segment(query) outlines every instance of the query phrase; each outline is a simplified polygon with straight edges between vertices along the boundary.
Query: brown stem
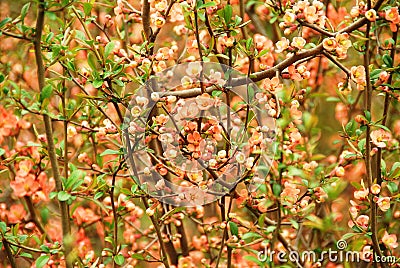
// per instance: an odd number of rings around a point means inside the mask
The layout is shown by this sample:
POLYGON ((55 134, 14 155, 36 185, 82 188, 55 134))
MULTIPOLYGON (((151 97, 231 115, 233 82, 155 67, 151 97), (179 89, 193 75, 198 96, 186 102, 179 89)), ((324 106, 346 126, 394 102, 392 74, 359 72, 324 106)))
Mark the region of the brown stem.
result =
MULTIPOLYGON (((33 42, 34 44, 35 57, 37 68, 38 82, 41 92, 45 86, 45 72, 43 60, 41 52, 41 40, 44 22, 45 9, 45 0, 40 0, 38 6, 38 14, 36 24, 36 34, 33 42)), ((63 187, 60 174, 57 160, 57 156, 55 148, 53 131, 52 129, 51 118, 47 114, 43 114, 43 118, 48 145, 47 149, 50 160, 57 191, 62 191, 63 187)), ((68 204, 64 201, 59 201, 59 203, 61 214, 61 218, 63 237, 64 250, 66 262, 66 268, 73 268, 72 262, 70 256, 71 251, 71 247, 69 242, 70 236, 70 224, 68 210, 68 204)))
POLYGON ((151 33, 150 18, 150 5, 149 0, 143 0, 142 13, 142 19, 143 29, 146 39, 149 41, 151 37, 151 33))
POLYGON ((37 216, 36 211, 33 204, 31 199, 30 196, 24 196, 30 214, 30 218, 35 224, 41 233, 44 234, 45 238, 48 242, 53 243, 52 239, 50 237, 46 231, 42 224, 39 220, 37 216))
MULTIPOLYGON (((163 240, 162 234, 157 220, 154 215, 152 216, 150 216, 150 218, 156 232, 160 245, 162 255, 161 257, 162 261, 166 268, 170 268, 169 264, 167 256, 168 256, 166 246, 163 240)), ((147 211, 148 207, 149 208, 146 197, 142 197, 142 201, 147 211)), ((177 260, 177 255, 176 258, 177 260)))
POLYGON ((6 253, 8 259, 12 268, 17 268, 17 266, 15 262, 15 259, 14 259, 12 251, 7 240, 3 237, 2 240, 6 253))
MULTIPOLYGON (((366 24, 367 24, 365 37, 366 38, 364 60, 364 66, 366 74, 365 104, 365 110, 371 113, 372 99, 372 88, 369 68, 370 58, 370 34, 371 24, 368 20, 366 24)), ((379 246, 379 242, 377 236, 377 205, 374 201, 372 196, 370 193, 370 212, 372 240, 374 252, 376 254, 382 258, 382 253, 379 246)), ((365 163, 366 167, 367 185, 369 190, 373 183, 372 172, 372 167, 371 146, 371 137, 370 139, 371 128, 370 124, 367 124, 366 135, 366 142, 365 163)), ((381 263, 381 267, 386 267, 386 264, 381 263)))

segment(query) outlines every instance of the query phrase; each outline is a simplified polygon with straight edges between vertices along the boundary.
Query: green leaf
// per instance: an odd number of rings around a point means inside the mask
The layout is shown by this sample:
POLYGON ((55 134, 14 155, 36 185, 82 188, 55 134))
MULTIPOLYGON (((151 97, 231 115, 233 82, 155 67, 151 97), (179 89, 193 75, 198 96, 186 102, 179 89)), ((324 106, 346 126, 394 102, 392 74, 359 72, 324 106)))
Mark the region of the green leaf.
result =
POLYGON ((342 240, 346 240, 354 236, 361 235, 358 233, 347 233, 343 235, 341 239, 342 240))
POLYGON ((392 194, 396 193, 398 191, 398 187, 396 183, 392 181, 390 181, 389 183, 388 181, 387 187, 392 194))
POLYGON ((91 11, 93 6, 91 3, 83 3, 83 7, 85 16, 89 16, 91 15, 91 11))
POLYGON ((201 4, 196 8, 199 9, 211 7, 216 6, 216 3, 214 2, 206 2, 208 3, 201 4))
POLYGON ((118 150, 106 149, 105 151, 100 154, 100 156, 111 155, 118 155, 122 153, 118 150))
POLYGON ((0 156, 1 156, 5 154, 5 150, 2 148, 0 148, 0 156))
POLYGON ((139 260, 145 260, 145 256, 144 258, 143 255, 138 253, 135 253, 131 255, 131 258, 139 260))
POLYGON ((365 117, 369 123, 371 120, 371 112, 366 110, 364 111, 365 117))
POLYGON ((41 268, 45 266, 50 258, 50 256, 46 255, 45 255, 38 257, 38 259, 36 261, 36 268, 41 268))
POLYGON ((394 67, 393 66, 393 60, 389 54, 384 54, 386 55, 383 55, 382 59, 386 66, 390 68, 394 67))
POLYGON ((102 192, 97 192, 94 196, 93 198, 96 199, 98 199, 104 195, 104 193, 102 192))
POLYGON ((118 265, 122 265, 125 261, 125 260, 124 256, 120 255, 116 255, 114 258, 114 262, 118 265))
POLYGON ((262 237, 263 236, 258 233, 252 232, 247 232, 249 233, 245 233, 241 238, 244 240, 250 240, 250 241, 254 239, 257 239, 262 237))
POLYGON ((281 188, 282 188, 280 184, 276 183, 273 183, 273 192, 275 196, 279 197, 281 192, 281 188))
POLYGON ((3 233, 5 233, 7 229, 7 226, 5 222, 1 221, 0 222, 0 231, 3 233))
POLYGON ((213 91, 212 92, 212 96, 217 97, 219 97, 223 92, 219 90, 215 90, 213 91))
POLYGON ((25 18, 30 7, 30 4, 32 3, 29 2, 23 6, 21 10, 21 20, 24 21, 24 17, 25 18))
POLYGON ((57 196, 60 201, 66 201, 70 199, 71 197, 72 196, 68 193, 64 191, 60 191, 57 196))
POLYGON ((51 85, 46 85, 42 90, 40 93, 40 102, 42 102, 46 99, 50 97, 53 91, 53 89, 51 85))
POLYGON ((4 19, 0 22, 0 28, 1 28, 7 24, 8 23, 12 21, 13 20, 9 17, 8 17, 4 19))
POLYGON ((224 9, 218 11, 217 13, 220 17, 224 18, 225 24, 228 25, 231 21, 233 10, 232 11, 232 6, 230 5, 226 5, 224 9))
POLYGON ((33 258, 32 254, 25 252, 23 252, 19 254, 19 256, 28 258, 33 259, 33 258))
POLYGON ((93 81, 92 85, 94 86, 92 87, 98 88, 102 86, 103 84, 103 80, 99 80, 101 79, 93 81))
POLYGON ((110 54, 113 50, 115 46, 115 43, 112 41, 111 41, 105 46, 104 53, 104 58, 106 59, 110 54))
POLYGON ((95 56, 92 52, 88 52, 87 56, 88 62, 89 65, 92 70, 96 70, 97 69, 96 64, 96 60, 95 56))
POLYGON ((237 224, 231 221, 229 221, 229 225, 231 234, 237 236, 238 236, 239 232, 238 233, 238 228, 237 224))
POLYGON ((326 98, 326 101, 329 102, 340 102, 340 98, 336 97, 331 97, 333 96, 326 98))

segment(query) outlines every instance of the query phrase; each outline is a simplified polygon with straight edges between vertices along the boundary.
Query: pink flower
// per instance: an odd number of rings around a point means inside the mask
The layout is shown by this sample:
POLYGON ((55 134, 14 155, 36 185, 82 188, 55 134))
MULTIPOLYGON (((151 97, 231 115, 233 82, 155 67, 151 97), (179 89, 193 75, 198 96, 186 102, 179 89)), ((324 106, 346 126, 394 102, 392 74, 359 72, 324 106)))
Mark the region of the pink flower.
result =
POLYGON ((207 110, 215 104, 215 100, 211 98, 210 94, 204 93, 201 95, 196 97, 195 101, 197 105, 200 110, 207 110))
POLYGON ((181 107, 179 107, 177 111, 177 115, 174 117, 178 120, 183 119, 191 119, 196 117, 199 112, 199 108, 197 106, 195 102, 191 102, 189 105, 181 107))
POLYGON ((304 38, 300 37, 294 37, 292 41, 291 46, 292 46, 300 50, 300 49, 304 48, 305 44, 306 44, 306 40, 304 38))
POLYGON ((369 220, 369 216, 365 215, 361 215, 357 217, 356 222, 357 225, 364 229, 367 229, 368 228, 369 220))
POLYGON ((373 184, 371 187, 371 193, 376 195, 380 193, 381 189, 381 186, 378 184, 373 184))
POLYGON ((315 188, 314 189, 314 194, 316 197, 316 202, 319 203, 325 202, 328 198, 328 196, 324 189, 321 187, 317 187, 315 188))
POLYGON ((364 188, 365 189, 359 190, 354 192, 354 198, 358 200, 365 200, 368 196, 369 190, 364 188))
POLYGON ((358 85, 365 86, 366 84, 366 75, 364 66, 360 65, 361 66, 355 66, 351 67, 351 77, 355 83, 360 84, 358 85))
POLYGON ((296 185, 291 183, 287 181, 287 182, 284 183, 284 188, 280 196, 283 202, 288 205, 292 205, 296 202, 298 198, 298 194, 300 193, 300 189, 297 189, 296 185))
POLYGON ((309 6, 304 9, 304 14, 305 18, 308 23, 313 23, 317 21, 318 20, 318 16, 317 9, 315 6, 309 6))
POLYGON ((386 146, 386 142, 388 142, 391 138, 391 133, 388 132, 382 129, 378 129, 371 132, 370 136, 372 141, 377 147, 381 148, 385 148, 386 146))
POLYGON ((278 77, 273 77, 272 79, 266 78, 263 82, 261 86, 261 87, 267 91, 274 93, 275 92, 282 89, 284 85, 280 84, 280 81, 278 77))
POLYGON ((390 198, 388 197, 379 197, 376 202, 381 210, 385 212, 385 211, 389 210, 390 206, 390 198))
POLYGON ((283 37, 282 36, 281 40, 276 43, 276 45, 277 49, 275 51, 278 53, 280 53, 286 50, 289 46, 289 40, 287 38, 283 37))
POLYGON ((17 164, 19 168, 17 172, 17 176, 24 177, 26 177, 30 172, 31 171, 34 164, 34 162, 32 160, 28 159, 27 160, 23 160, 17 164))
POLYGON ((337 43, 336 39, 332 37, 328 38, 325 38, 323 41, 323 46, 325 50, 330 51, 334 51, 336 48, 338 44, 337 43))
POLYGON ((388 247, 393 249, 398 247, 397 238, 398 237, 394 234, 389 235, 386 230, 385 233, 382 239, 382 242, 388 247))
POLYGON ((366 11, 365 16, 368 20, 372 22, 376 20, 377 15, 375 10, 373 9, 369 9, 371 10, 366 11))
POLYGON ((202 66, 200 62, 190 62, 188 65, 188 67, 186 71, 186 73, 190 76, 195 76, 199 74, 202 70, 202 66))

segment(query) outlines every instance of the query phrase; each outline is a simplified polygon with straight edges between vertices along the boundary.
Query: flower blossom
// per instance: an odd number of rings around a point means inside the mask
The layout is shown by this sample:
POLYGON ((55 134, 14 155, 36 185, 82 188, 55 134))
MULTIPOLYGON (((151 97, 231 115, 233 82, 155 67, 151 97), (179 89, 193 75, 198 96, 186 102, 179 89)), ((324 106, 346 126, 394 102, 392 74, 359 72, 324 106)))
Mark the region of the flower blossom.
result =
POLYGON ((371 132, 370 136, 373 143, 375 145, 380 148, 384 148, 388 145, 385 144, 391 139, 391 133, 388 132, 382 129, 378 129, 371 132))
POLYGON ((397 240, 397 236, 394 234, 390 234, 390 236, 386 230, 382 239, 383 244, 384 244, 388 247, 392 249, 397 248, 398 246, 397 240))

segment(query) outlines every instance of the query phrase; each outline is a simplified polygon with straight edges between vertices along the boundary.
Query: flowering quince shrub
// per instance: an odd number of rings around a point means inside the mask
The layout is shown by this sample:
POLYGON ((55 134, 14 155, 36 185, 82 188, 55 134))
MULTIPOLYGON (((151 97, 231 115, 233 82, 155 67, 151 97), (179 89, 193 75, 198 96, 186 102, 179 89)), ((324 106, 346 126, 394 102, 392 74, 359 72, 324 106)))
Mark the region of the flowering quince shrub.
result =
POLYGON ((92 1, 56 0, 1 1, 0 28, 0 267, 345 267, 399 267, 400 193, 399 188, 400 166, 399 142, 400 136, 400 81, 398 32, 400 25, 399 2, 394 0, 356 1, 273 1, 144 0, 92 1), (301 258, 303 252, 319 254, 328 251, 359 253, 359 259, 333 258, 329 256, 301 258), (294 259, 290 252, 297 252, 299 257, 294 259), (287 254, 267 254, 274 251, 287 254))

